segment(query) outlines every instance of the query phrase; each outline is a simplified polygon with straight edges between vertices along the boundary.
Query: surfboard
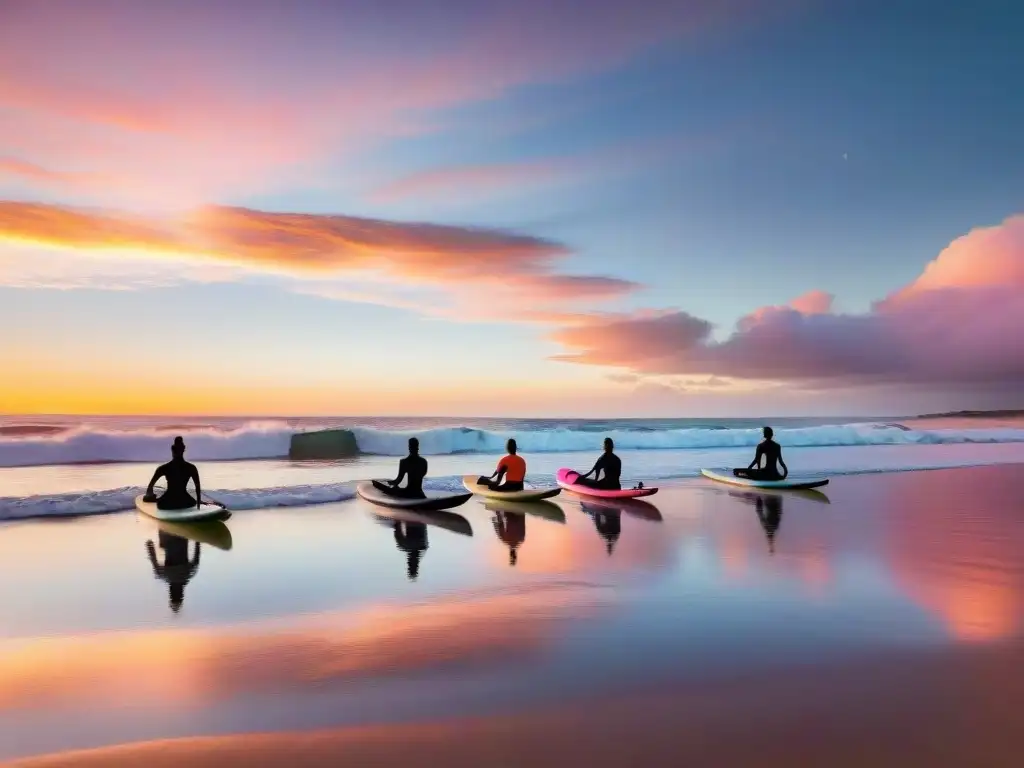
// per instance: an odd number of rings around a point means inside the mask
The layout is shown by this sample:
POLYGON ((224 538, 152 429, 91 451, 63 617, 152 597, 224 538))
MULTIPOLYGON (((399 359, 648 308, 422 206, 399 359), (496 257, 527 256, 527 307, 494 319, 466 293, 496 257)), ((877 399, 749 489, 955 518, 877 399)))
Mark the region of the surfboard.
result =
POLYGON ((496 512, 515 513, 536 516, 550 521, 564 524, 567 520, 564 511, 555 503, 544 500, 529 502, 514 501, 493 499, 489 499, 483 503, 486 510, 496 512))
POLYGON ((473 536, 471 524, 465 517, 456 513, 443 511, 431 511, 397 508, 380 508, 372 513, 377 522, 389 525, 394 522, 415 523, 433 527, 437 527, 460 535, 473 536))
POLYGON ((462 505, 472 497, 472 493, 453 494, 449 492, 439 491, 425 491, 426 498, 404 498, 392 496, 377 489, 370 481, 357 484, 357 494, 366 501, 385 507, 399 509, 411 509, 429 511, 435 511, 449 509, 462 505))
POLYGON ((533 488, 525 488, 521 491, 496 491, 478 483, 478 476, 467 475, 463 477, 463 485, 471 493, 491 499, 526 502, 546 499, 556 496, 561 492, 561 488, 557 487, 533 488))
POLYGON ((156 502, 150 502, 144 501, 144 495, 138 495, 135 500, 136 509, 154 519, 175 522, 190 522, 205 520, 225 520, 232 516, 230 512, 219 506, 205 503, 198 507, 194 507, 178 510, 162 510, 158 508, 156 502))
POLYGON ((559 486, 576 494, 590 497, 612 499, 624 499, 645 497, 657 493, 658 487, 638 489, 604 490, 574 484, 579 475, 577 471, 566 468, 562 468, 557 471, 556 479, 559 486))
POLYGON ((755 480, 734 476, 730 470, 701 469, 702 475, 712 480, 737 486, 753 488, 778 489, 808 489, 827 485, 830 479, 819 477, 800 477, 790 476, 783 480, 755 480))

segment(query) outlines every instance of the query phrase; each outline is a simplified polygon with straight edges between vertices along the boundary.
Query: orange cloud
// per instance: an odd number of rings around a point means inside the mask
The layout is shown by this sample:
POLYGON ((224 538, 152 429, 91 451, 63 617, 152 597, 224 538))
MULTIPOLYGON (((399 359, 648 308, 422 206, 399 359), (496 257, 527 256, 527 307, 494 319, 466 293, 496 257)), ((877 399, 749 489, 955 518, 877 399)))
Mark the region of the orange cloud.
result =
POLYGON ((804 294, 789 302, 789 306, 793 309, 804 314, 824 314, 830 312, 834 298, 831 294, 820 290, 813 290, 804 294))
MULTIPOLYGON (((82 249, 107 253, 128 251, 134 259, 144 257, 226 265, 309 281, 301 289, 305 292, 331 296, 331 279, 359 277, 455 290, 464 285, 485 285, 492 293, 487 303, 528 314, 537 312, 537 303, 607 299, 632 291, 637 284, 614 277, 558 274, 553 269, 568 250, 558 243, 503 231, 419 223, 394 222, 345 216, 266 212, 243 208, 207 207, 177 220, 160 220, 119 212, 94 212, 41 204, 0 203, 0 240, 76 251, 82 249), (531 303, 524 310, 523 299, 527 295, 531 303)), ((352 291, 347 282, 337 290, 352 291)), ((21 282, 8 277, 8 284, 21 282)))

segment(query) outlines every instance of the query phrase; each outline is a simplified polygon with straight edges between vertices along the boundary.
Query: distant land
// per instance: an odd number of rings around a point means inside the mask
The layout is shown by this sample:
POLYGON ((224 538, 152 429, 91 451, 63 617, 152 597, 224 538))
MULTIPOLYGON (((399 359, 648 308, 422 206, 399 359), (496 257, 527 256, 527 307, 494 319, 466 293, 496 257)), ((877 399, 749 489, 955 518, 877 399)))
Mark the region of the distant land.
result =
POLYGON ((921 419, 932 418, 1024 418, 1024 409, 1017 409, 1015 410, 990 410, 980 411, 968 410, 952 412, 922 414, 916 417, 921 419))

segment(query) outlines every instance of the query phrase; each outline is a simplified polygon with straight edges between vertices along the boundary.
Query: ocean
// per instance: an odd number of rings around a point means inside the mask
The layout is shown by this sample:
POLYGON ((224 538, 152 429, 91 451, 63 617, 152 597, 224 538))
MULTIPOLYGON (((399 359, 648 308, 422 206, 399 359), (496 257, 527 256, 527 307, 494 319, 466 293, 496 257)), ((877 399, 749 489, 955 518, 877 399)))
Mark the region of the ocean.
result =
POLYGON ((835 475, 916 470, 1024 462, 1024 418, 940 418, 617 419, 613 420, 383 417, 277 418, 0 416, 0 520, 99 514, 128 510, 148 481, 153 466, 168 459, 170 442, 178 433, 186 439, 188 459, 200 465, 204 493, 236 510, 301 506, 351 499, 357 480, 391 476, 410 436, 416 435, 430 464, 429 487, 455 489, 463 474, 489 473, 509 437, 515 437, 529 464, 529 480, 538 483, 550 482, 559 467, 591 468, 605 436, 611 436, 623 461, 623 481, 671 481, 698 477, 700 468, 746 465, 766 421, 774 427, 792 473, 835 475), (346 428, 353 432, 360 452, 353 458, 334 461, 292 461, 287 458, 292 434, 326 428, 346 428))

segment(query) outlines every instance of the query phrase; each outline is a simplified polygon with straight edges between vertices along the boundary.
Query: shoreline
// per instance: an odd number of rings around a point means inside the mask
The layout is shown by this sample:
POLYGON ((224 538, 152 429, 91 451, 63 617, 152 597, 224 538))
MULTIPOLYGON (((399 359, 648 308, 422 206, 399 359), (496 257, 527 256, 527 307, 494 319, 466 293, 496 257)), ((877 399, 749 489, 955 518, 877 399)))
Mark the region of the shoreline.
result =
MULTIPOLYGON (((275 459, 241 459, 198 463, 208 495, 237 513, 281 508, 296 509, 346 501, 355 495, 355 484, 372 477, 391 476, 397 461, 394 457, 362 456, 349 459, 296 461, 275 459)), ((0 468, 6 492, 0 494, 0 526, 13 523, 134 512, 134 495, 143 492, 151 464, 114 462, 102 464, 0 468)), ((797 447, 786 452, 796 475, 829 477, 833 483, 844 478, 881 477, 929 472, 1024 466, 1024 444, 838 447, 822 451, 797 447), (853 457, 854 464, 839 468, 822 463, 844 456, 853 457), (893 461, 917 456, 920 460, 901 466, 893 461), (820 461, 817 466, 806 464, 808 458, 820 461), (874 465, 862 463, 873 459, 874 465)), ((668 488, 695 483, 719 485, 701 477, 699 468, 678 465, 689 456, 685 450, 628 450, 619 452, 625 459, 624 483, 638 480, 668 488)), ((430 457, 432 473, 424 485, 435 490, 460 491, 463 474, 481 472, 491 464, 487 456, 452 455, 430 457)), ((553 484, 557 467, 583 464, 592 459, 591 452, 536 454, 530 460, 532 482, 553 484)), ((746 457, 746 448, 690 453, 708 467, 739 466, 746 457)))

